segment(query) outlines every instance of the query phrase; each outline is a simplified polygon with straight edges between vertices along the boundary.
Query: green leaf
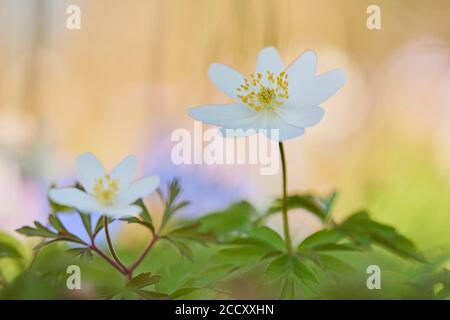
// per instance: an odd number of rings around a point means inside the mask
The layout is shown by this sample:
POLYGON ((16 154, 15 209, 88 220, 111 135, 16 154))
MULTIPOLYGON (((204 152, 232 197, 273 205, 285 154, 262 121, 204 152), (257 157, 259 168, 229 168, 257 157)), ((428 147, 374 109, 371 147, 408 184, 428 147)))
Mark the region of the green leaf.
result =
POLYGON ((318 283, 318 281, 316 277, 312 271, 296 256, 292 256, 291 259, 293 267, 294 273, 298 278, 299 280, 308 286, 314 285, 318 283))
POLYGON ((139 289, 135 291, 140 297, 146 300, 166 300, 170 299, 170 295, 163 293, 139 289))
POLYGON ((176 239, 183 240, 190 240, 198 242, 202 244, 205 244, 209 242, 216 242, 217 238, 215 234, 211 232, 203 232, 201 229, 201 222, 198 221, 194 222, 190 222, 186 224, 176 227, 169 231, 166 235, 176 239))
POLYGON ((152 219, 147 207, 144 203, 142 199, 139 199, 136 203, 137 205, 141 207, 142 210, 140 216, 142 220, 143 221, 147 223, 147 225, 152 226, 153 230, 154 228, 152 219))
POLYGON ((275 280, 281 277, 286 275, 290 268, 290 259, 288 255, 283 255, 279 257, 274 259, 268 266, 265 271, 264 275, 266 280, 270 282, 275 280))
POLYGON ((265 244, 266 247, 281 251, 284 250, 285 246, 284 241, 278 233, 272 229, 266 226, 260 226, 262 227, 258 227, 251 229, 250 234, 250 236, 260 241, 265 244))
POLYGON ((167 188, 168 190, 166 199, 165 199, 160 189, 158 191, 165 204, 163 216, 161 224, 161 230, 176 212, 190 204, 188 201, 178 201, 181 193, 181 187, 178 179, 173 179, 169 184, 167 188))
POLYGON ((331 215, 334 205, 336 201, 337 196, 337 192, 335 191, 325 198, 321 198, 320 200, 324 206, 325 215, 329 218, 331 215))
POLYGON ((84 227, 86 231, 90 238, 91 236, 92 238, 92 231, 91 220, 91 216, 92 215, 80 212, 79 213, 80 217, 82 221, 84 227))
POLYGON ((185 296, 193 292, 203 289, 204 288, 198 287, 184 287, 186 288, 181 288, 175 291, 171 294, 170 295, 171 299, 177 299, 185 296))
POLYGON ((149 272, 143 272, 145 273, 141 273, 135 277, 132 278, 126 285, 126 289, 135 291, 133 290, 141 289, 150 285, 152 285, 158 283, 160 279, 160 277, 156 275, 153 275, 149 272))
POLYGON ((450 297, 450 272, 447 268, 443 268, 445 269, 437 275, 437 282, 441 284, 442 284, 442 289, 439 290, 436 294, 436 298, 439 299, 449 299, 450 297))
POLYGON ((269 251, 261 257, 261 261, 268 259, 277 257, 285 253, 282 251, 276 250, 272 250, 274 251, 269 251))
POLYGON ((202 223, 200 229, 205 232, 211 232, 217 234, 220 240, 227 240, 236 238, 243 234, 247 233, 251 230, 254 219, 257 215, 256 209, 249 203, 245 201, 233 204, 227 208, 225 210, 211 213, 199 219, 202 223))
POLYGON ((425 258, 417 251, 413 243, 408 239, 397 232, 395 228, 373 221, 365 211, 361 211, 351 216, 338 226, 336 227, 339 231, 343 232, 355 242, 361 246, 370 247, 371 244, 376 244, 402 257, 412 259, 421 262, 426 262, 425 258))
MULTIPOLYGON (((104 227, 104 222, 103 224, 104 219, 103 216, 100 216, 97 221, 94 230, 93 234, 92 236, 94 240, 95 238, 98 234, 104 227)), ((113 218, 107 217, 107 221, 109 225, 111 223, 115 220, 113 218)))
POLYGON ((281 254, 285 248, 283 239, 273 230, 265 226, 260 227, 256 227, 250 230, 248 234, 239 238, 234 239, 228 242, 228 244, 251 247, 253 246, 259 249, 265 253, 261 256, 261 260, 281 254))
POLYGON ((118 220, 125 221, 130 224, 139 224, 149 229, 150 231, 154 232, 154 228, 153 224, 152 224, 140 219, 137 217, 131 216, 133 217, 129 217, 121 218, 118 220))
POLYGON ((240 268, 233 263, 221 263, 202 271, 199 277, 196 281, 197 285, 201 285, 204 286, 209 285, 216 282, 216 281, 225 279, 228 276, 232 274, 240 268))
POLYGON ((254 262, 261 258, 267 251, 263 248, 252 246, 240 246, 238 247, 228 248, 220 250, 217 254, 215 258, 223 262, 227 262, 235 264, 244 264, 254 262))
POLYGON ((343 234, 335 230, 329 230, 323 229, 311 235, 303 240, 300 244, 298 248, 301 249, 309 249, 318 247, 324 245, 333 244, 338 242, 339 241, 344 238, 343 234))
POLYGON ((61 232, 67 232, 66 228, 65 227, 61 221, 57 216, 56 214, 50 214, 49 217, 49 222, 50 224, 56 231, 61 232))
POLYGON ((81 259, 92 260, 94 256, 93 255, 92 251, 89 248, 85 247, 83 248, 71 248, 66 251, 72 254, 73 254, 73 258, 78 257, 81 259))
POLYGON ((291 300, 295 299, 296 293, 296 286, 295 282, 292 278, 288 277, 286 277, 283 283, 282 289, 280 294, 279 299, 284 300, 291 300))
POLYGON ((27 226, 21 228, 16 230, 16 232, 29 237, 35 237, 33 236, 48 238, 54 238, 58 236, 58 234, 57 234, 45 227, 41 224, 39 222, 35 222, 35 228, 27 226))
MULTIPOLYGON (((325 221, 327 217, 328 213, 327 214, 326 208, 319 198, 312 195, 307 194, 305 195, 292 195, 287 198, 288 209, 292 209, 299 208, 304 209, 315 215, 323 221, 325 221)), ((266 213, 266 215, 271 215, 282 211, 283 198, 279 198, 275 200, 274 204, 270 207, 266 213)))
POLYGON ((297 249, 299 253, 304 252, 311 250, 316 251, 353 251, 360 250, 360 247, 354 244, 350 243, 337 243, 344 239, 345 239, 345 234, 336 230, 327 230, 323 229, 311 235, 302 241, 299 245, 297 249))
POLYGON ((317 279, 313 272, 296 256, 282 255, 271 262, 266 269, 265 273, 265 277, 266 281, 271 282, 281 278, 291 277, 300 283, 308 287, 309 288, 318 283, 317 279))
POLYGON ((323 270, 334 273, 341 276, 347 274, 353 274, 357 273, 357 270, 353 267, 340 259, 330 255, 320 254, 319 257, 319 265, 323 270))
POLYGON ((57 238, 52 240, 47 241, 43 241, 41 242, 32 249, 35 251, 37 251, 53 243, 63 241, 65 240, 61 238, 57 238))
POLYGON ((85 244, 83 240, 82 240, 78 237, 72 234, 68 233, 69 234, 60 235, 57 237, 53 239, 48 241, 44 241, 40 243, 32 249, 36 251, 53 243, 58 242, 66 241, 84 245, 85 244))
POLYGON ((174 245, 180 254, 182 256, 192 261, 193 259, 193 253, 191 249, 184 243, 173 238, 166 236, 165 236, 161 238, 167 240, 173 245, 174 245))
POLYGON ((3 232, 0 232, 0 258, 8 257, 9 258, 17 260, 21 260, 25 257, 23 255, 21 246, 19 242, 11 236, 3 232))
POLYGON ((147 208, 144 203, 142 199, 139 199, 135 204, 139 206, 141 208, 141 212, 138 217, 135 216, 127 217, 119 219, 119 220, 128 222, 130 224, 139 224, 145 227, 150 230, 153 234, 155 233, 155 229, 153 224, 152 219, 147 208))

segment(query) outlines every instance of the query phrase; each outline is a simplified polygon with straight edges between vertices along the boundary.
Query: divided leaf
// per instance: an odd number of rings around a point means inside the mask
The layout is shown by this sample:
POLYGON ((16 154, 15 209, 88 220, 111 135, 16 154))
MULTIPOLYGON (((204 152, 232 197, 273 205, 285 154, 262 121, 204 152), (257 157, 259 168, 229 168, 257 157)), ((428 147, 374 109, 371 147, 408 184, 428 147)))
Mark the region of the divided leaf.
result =
POLYGON ((301 261, 298 256, 282 255, 272 260, 272 261, 267 267, 264 275, 267 282, 272 282, 280 279, 283 283, 282 296, 288 289, 288 292, 295 289, 289 281, 292 281, 304 290, 314 288, 318 283, 317 278, 307 265, 301 261))
POLYGON ((67 250, 67 252, 72 253, 74 258, 77 257, 78 257, 81 259, 91 260, 93 259, 93 255, 92 251, 88 248, 84 247, 85 248, 72 248, 67 250))
POLYGON ((230 263, 239 265, 244 265, 255 262, 263 257, 266 252, 264 248, 254 246, 244 245, 245 246, 240 246, 229 248, 223 249, 218 252, 216 256, 216 259, 222 262, 226 263, 230 263))
POLYGON ((35 226, 35 227, 26 226, 16 230, 16 232, 29 237, 34 237, 34 236, 38 237, 49 238, 54 238, 58 236, 58 234, 52 231, 45 227, 40 223, 36 221, 34 222, 35 226))
POLYGON ((193 259, 193 253, 189 246, 182 242, 173 238, 166 236, 165 236, 161 238, 169 241, 172 244, 172 246, 173 244, 180 254, 182 256, 192 261, 193 259))
POLYGON ((61 221, 57 216, 56 214, 50 214, 49 217, 49 222, 52 227, 59 233, 67 233, 67 231, 65 227, 61 221))
POLYGON ((129 290, 135 290, 144 288, 150 285, 158 283, 160 279, 160 277, 156 275, 152 275, 151 272, 144 272, 132 278, 126 285, 126 289, 129 290))
POLYGON ((10 258, 16 260, 20 260, 24 259, 21 246, 19 242, 11 236, 5 233, 1 232, 0 233, 0 258, 10 258))
POLYGON ((33 250, 38 250, 52 243, 63 241, 67 241, 76 243, 81 244, 85 244, 83 240, 68 231, 57 217, 56 215, 49 215, 49 221, 52 227, 56 229, 58 233, 54 232, 40 223, 36 221, 34 223, 35 227, 26 226, 16 230, 16 232, 29 237, 40 237, 52 240, 40 242, 33 250))
POLYGON ((209 242, 216 242, 217 238, 215 234, 211 232, 206 232, 202 231, 201 227, 202 223, 197 221, 193 222, 189 222, 180 226, 175 227, 167 232, 167 236, 177 239, 182 240, 191 240, 205 245, 209 242))
POLYGON ((200 220, 202 224, 200 229, 205 232, 211 232, 217 234, 220 239, 225 241, 228 240, 233 239, 245 233, 248 233, 252 227, 254 218, 256 218, 257 214, 256 210, 248 201, 243 201, 231 205, 223 211, 214 212, 203 217, 200 220))
POLYGON ((425 258, 417 251, 413 243, 408 239, 397 232, 395 228, 373 221, 365 211, 361 211, 351 216, 338 226, 337 229, 345 234, 353 240, 356 244, 367 248, 371 246, 371 244, 376 244, 402 257, 412 259, 421 262, 426 262, 425 258))
MULTIPOLYGON (((98 234, 104 227, 104 220, 103 216, 100 216, 97 221, 92 235, 92 238, 95 239, 95 238, 98 234)), ((107 217, 107 219, 108 225, 112 223, 114 220, 113 218, 107 217)))
POLYGON ((92 229, 91 220, 91 216, 92 215, 80 212, 79 213, 80 217, 82 221, 84 227, 86 231, 90 238, 91 236, 92 238, 92 229))
POLYGON ((140 297, 146 300, 166 300, 170 299, 170 295, 164 293, 146 290, 139 289, 135 291, 140 297))
POLYGON ((350 242, 341 242, 346 238, 345 234, 337 230, 329 230, 323 229, 311 235, 302 241, 299 245, 297 249, 299 253, 311 251, 353 251, 360 250, 360 247, 350 242))
POLYGON ((264 249, 267 253, 272 252, 277 252, 281 253, 285 250, 284 242, 280 235, 272 229, 266 226, 259 226, 249 230, 249 232, 238 238, 233 239, 228 243, 238 245, 254 246, 264 249))
MULTIPOLYGON (((319 198, 312 195, 306 194, 308 195, 292 195, 287 198, 288 209, 292 209, 299 208, 304 209, 311 213, 315 215, 323 221, 325 221, 327 217, 328 213, 327 214, 326 208, 319 198)), ((282 211, 283 199, 280 198, 275 200, 274 204, 270 207, 266 213, 266 215, 271 215, 282 211)))
POLYGON ((158 191, 165 204, 163 216, 161 224, 161 229, 163 228, 176 212, 189 205, 189 201, 178 201, 181 193, 181 187, 178 179, 174 179, 169 183, 168 188, 167 196, 165 199, 160 189, 158 191))

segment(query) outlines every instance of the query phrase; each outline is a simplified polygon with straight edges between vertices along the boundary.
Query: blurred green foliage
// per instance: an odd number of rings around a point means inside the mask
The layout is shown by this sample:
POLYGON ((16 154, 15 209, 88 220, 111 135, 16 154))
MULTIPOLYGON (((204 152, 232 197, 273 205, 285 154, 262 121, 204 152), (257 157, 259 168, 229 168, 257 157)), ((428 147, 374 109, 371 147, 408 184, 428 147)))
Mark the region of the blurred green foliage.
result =
MULTIPOLYGON (((137 224, 148 231, 151 249, 129 274, 113 268, 107 259, 101 259, 91 245, 71 234, 58 218, 56 212, 49 216, 49 227, 38 223, 33 227, 23 227, 17 231, 25 235, 43 238, 30 256, 23 244, 3 233, 0 238, 1 287, 0 296, 5 299, 256 299, 448 299, 450 295, 450 272, 444 267, 449 257, 441 256, 426 259, 413 243, 390 226, 374 221, 366 211, 357 211, 341 222, 335 222, 331 215, 336 193, 323 198, 312 195, 291 195, 288 200, 289 208, 303 208, 320 218, 324 228, 303 240, 293 254, 287 254, 282 236, 264 224, 266 218, 281 211, 279 198, 265 213, 258 212, 248 201, 233 204, 223 211, 211 213, 196 220, 182 220, 174 218, 177 209, 189 204, 180 199, 180 187, 175 180, 169 186, 165 197, 161 192, 161 198, 165 206, 162 223, 155 227, 151 214, 141 200, 137 203, 144 207, 140 216, 123 219, 123 223, 137 224), (382 290, 368 290, 366 283, 369 274, 365 271, 369 265, 378 265, 382 272, 382 290), (67 267, 74 264, 81 268, 81 290, 67 290, 67 267)), ((100 222, 93 224, 89 216, 79 214, 92 241, 103 228, 100 222)), ((134 261, 140 254, 135 248, 125 248, 119 245, 117 253, 124 262, 134 261)))

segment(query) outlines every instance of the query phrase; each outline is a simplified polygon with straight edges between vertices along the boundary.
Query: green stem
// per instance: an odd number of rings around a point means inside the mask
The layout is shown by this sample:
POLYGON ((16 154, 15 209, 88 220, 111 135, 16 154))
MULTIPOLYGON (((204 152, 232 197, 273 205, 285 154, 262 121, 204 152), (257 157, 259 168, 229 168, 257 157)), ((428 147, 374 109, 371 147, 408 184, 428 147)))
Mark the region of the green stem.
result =
POLYGON ((154 234, 152 239, 149 244, 144 251, 137 260, 133 263, 132 263, 128 269, 131 273, 134 271, 143 260, 150 251, 159 238, 159 234, 154 234))
POLYGON ((124 271, 128 273, 128 271, 124 264, 121 261, 117 255, 115 251, 110 237, 108 225, 108 220, 107 216, 104 216, 103 219, 105 234, 107 241, 110 253, 116 262, 124 271))
POLYGON ((281 159, 282 167, 282 188, 283 196, 282 207, 283 225, 284 235, 286 247, 288 254, 292 254, 292 246, 289 228, 288 216, 287 185, 287 174, 286 161, 285 157, 284 148, 282 142, 279 142, 279 147, 281 159))
POLYGON ((98 248, 96 246, 93 242, 89 247, 89 248, 95 252, 107 262, 121 273, 126 276, 127 275, 127 271, 125 270, 113 260, 110 258, 98 248))

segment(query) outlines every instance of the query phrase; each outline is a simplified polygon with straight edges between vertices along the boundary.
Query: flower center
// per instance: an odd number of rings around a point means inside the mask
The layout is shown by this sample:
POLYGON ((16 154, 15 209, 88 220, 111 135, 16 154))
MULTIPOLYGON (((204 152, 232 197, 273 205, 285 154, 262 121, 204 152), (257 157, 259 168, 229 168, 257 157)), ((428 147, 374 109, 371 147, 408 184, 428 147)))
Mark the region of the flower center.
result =
POLYGON ((105 177, 96 179, 93 190, 94 195, 99 203, 106 205, 112 205, 117 196, 119 189, 119 181, 116 179, 111 179, 109 175, 105 175, 105 177))
POLYGON ((265 73, 255 73, 251 75, 250 79, 245 79, 243 83, 237 88, 239 100, 258 111, 264 110, 268 111, 272 111, 276 108, 281 106, 289 98, 288 91, 287 73, 282 72, 276 77, 272 72, 268 71, 265 73))

